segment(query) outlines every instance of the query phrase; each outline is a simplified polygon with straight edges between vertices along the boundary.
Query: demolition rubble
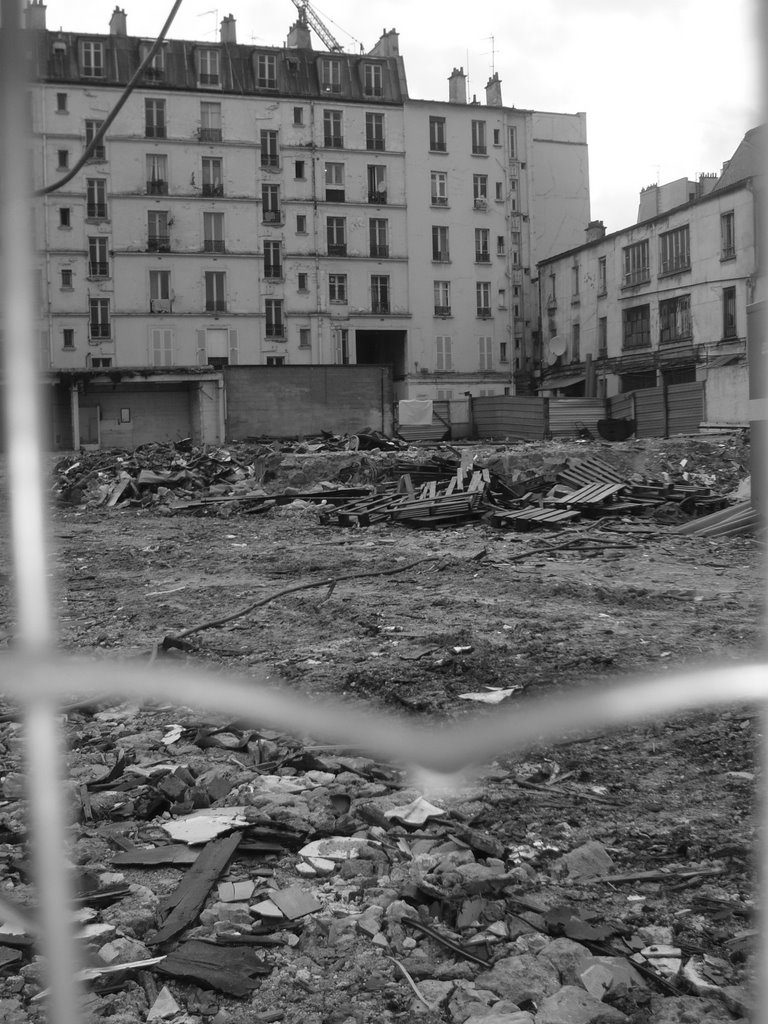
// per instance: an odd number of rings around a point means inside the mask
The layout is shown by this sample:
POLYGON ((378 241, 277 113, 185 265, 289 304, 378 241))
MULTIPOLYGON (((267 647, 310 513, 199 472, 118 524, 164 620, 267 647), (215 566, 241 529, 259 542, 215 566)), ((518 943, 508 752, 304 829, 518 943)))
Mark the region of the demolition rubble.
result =
MULTIPOLYGON (((75 930, 82 967, 84 1020, 114 1024, 160 1020, 188 1024, 401 1024, 420 1020, 445 1024, 744 1024, 752 1018, 758 965, 753 822, 760 720, 755 708, 732 706, 539 744, 444 777, 377 760, 367 750, 264 727, 258 720, 235 721, 165 704, 82 700, 73 681, 63 709, 75 930)), ((750 658, 760 643, 762 529, 748 506, 749 449, 741 434, 703 440, 411 446, 387 439, 326 438, 300 443, 249 441, 211 450, 183 442, 123 452, 87 452, 57 460, 51 481, 61 651, 91 657, 108 675, 113 659, 177 663, 246 676, 268 670, 280 685, 321 702, 329 694, 371 714, 384 709, 408 722, 462 723, 600 680, 607 686, 633 673, 750 658)), ((21 714, 7 697, 0 708, 0 1020, 20 1024, 47 1019, 46 970, 38 942, 21 714)), ((5 578, 6 643, 13 643, 13 612, 5 578)))

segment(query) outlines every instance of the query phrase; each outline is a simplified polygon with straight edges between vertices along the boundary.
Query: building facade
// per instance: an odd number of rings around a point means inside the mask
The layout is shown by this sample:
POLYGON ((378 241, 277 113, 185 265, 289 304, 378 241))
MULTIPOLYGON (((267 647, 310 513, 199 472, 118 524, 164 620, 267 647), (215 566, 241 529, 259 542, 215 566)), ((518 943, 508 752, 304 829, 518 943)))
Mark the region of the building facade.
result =
POLYGON ((115 7, 107 35, 47 31, 43 0, 30 0, 25 14, 38 74, 30 96, 32 177, 39 195, 32 212, 38 256, 40 365, 50 371, 195 368, 243 364, 272 365, 387 364, 392 367, 397 399, 442 392, 503 393, 525 388, 531 374, 536 328, 536 293, 530 271, 536 260, 576 242, 589 215, 585 116, 524 112, 502 106, 498 77, 489 82, 485 105, 467 102, 464 75, 454 72, 447 103, 410 100, 396 32, 385 32, 369 54, 314 51, 307 22, 300 14, 283 48, 237 44, 234 18, 224 18, 218 44, 167 40, 144 70, 114 122, 75 175, 71 175, 153 43, 128 34, 126 13, 115 7))
POLYGON ((600 221, 589 225, 587 242, 537 264, 542 335, 540 387, 543 394, 606 396, 666 384, 708 381, 712 396, 719 395, 710 412, 722 421, 738 422, 746 419, 746 307, 761 297, 760 250, 761 169, 758 160, 744 161, 744 151, 757 150, 755 129, 749 133, 717 181, 698 191, 692 200, 607 236, 600 221))

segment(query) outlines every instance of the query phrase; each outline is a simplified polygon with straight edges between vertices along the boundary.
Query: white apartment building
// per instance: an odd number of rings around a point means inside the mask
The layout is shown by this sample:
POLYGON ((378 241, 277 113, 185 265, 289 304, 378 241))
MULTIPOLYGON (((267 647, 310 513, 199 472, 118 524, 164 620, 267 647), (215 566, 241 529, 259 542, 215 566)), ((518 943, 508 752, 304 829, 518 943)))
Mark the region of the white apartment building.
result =
POLYGON ((535 261, 576 243, 589 217, 585 114, 548 114, 502 107, 499 77, 488 82, 485 105, 467 101, 464 75, 453 72, 448 103, 410 100, 396 31, 386 32, 368 54, 313 51, 308 24, 300 14, 282 48, 237 44, 234 18, 223 19, 219 43, 166 40, 87 162, 61 187, 149 51, 152 41, 128 36, 126 12, 115 7, 106 35, 47 31, 43 0, 30 0, 26 12, 39 78, 30 98, 33 181, 40 194, 33 211, 38 255, 41 365, 54 373, 144 367, 165 371, 242 364, 283 365, 390 364, 398 398, 512 392, 529 384, 536 327, 536 293, 530 278, 535 261))
POLYGON ((695 191, 693 199, 607 236, 600 221, 590 224, 588 242, 538 263, 543 343, 540 386, 544 394, 608 396, 659 385, 706 381, 709 419, 738 423, 746 419, 747 381, 746 350, 747 307, 762 297, 759 249, 762 169, 758 139, 763 127, 751 130, 715 182, 695 191))

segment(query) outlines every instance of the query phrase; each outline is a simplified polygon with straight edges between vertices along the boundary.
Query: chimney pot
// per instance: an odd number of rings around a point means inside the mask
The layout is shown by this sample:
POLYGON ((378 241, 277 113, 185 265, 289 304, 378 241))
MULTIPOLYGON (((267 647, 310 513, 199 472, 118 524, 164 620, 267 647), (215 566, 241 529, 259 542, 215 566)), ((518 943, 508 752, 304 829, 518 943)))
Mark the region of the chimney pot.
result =
POLYGON ((459 68, 454 68, 448 80, 449 84, 449 102, 460 104, 467 104, 467 77, 464 73, 463 67, 459 68))
POLYGON ((220 29, 220 39, 221 43, 232 44, 236 44, 236 20, 231 13, 225 16, 221 22, 220 29))
POLYGON ((110 35, 127 37, 127 20, 125 11, 116 6, 111 16, 109 25, 110 35))

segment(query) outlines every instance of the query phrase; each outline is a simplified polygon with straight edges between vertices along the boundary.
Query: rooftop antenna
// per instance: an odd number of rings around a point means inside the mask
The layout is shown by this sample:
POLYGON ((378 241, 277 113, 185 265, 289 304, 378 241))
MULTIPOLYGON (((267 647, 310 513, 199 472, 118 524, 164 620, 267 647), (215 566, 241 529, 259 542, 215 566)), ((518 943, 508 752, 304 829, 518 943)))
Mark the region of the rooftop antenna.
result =
POLYGON ((210 15, 213 15, 215 20, 214 24, 214 28, 211 34, 212 34, 215 39, 218 29, 218 9, 213 9, 205 12, 201 12, 197 17, 202 17, 210 15))
POLYGON ((490 52, 492 58, 491 67, 491 77, 495 76, 495 56, 496 52, 500 52, 495 49, 495 37, 496 36, 492 35, 484 38, 490 40, 492 48, 490 52))

